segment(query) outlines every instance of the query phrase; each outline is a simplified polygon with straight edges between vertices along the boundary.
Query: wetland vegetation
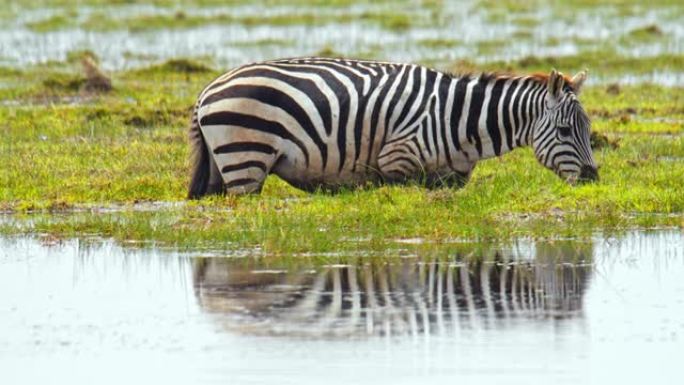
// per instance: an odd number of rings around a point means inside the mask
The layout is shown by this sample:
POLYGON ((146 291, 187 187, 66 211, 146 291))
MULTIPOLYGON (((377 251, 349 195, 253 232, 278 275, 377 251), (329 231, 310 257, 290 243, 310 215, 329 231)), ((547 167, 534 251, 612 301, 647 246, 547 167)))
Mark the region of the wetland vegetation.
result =
POLYGON ((346 384, 475 382, 479 384, 580 383, 668 383, 681 376, 684 285, 684 11, 681 0, 540 1, 486 0, 153 0, 143 3, 132 0, 0 0, 0 283, 0 355, 3 383, 239 383, 346 384), (448 72, 548 72, 554 67, 569 75, 588 68, 589 79, 580 98, 592 120, 595 157, 601 167, 599 182, 572 187, 538 164, 529 147, 478 164, 469 183, 460 189, 426 189, 416 185, 367 188, 335 194, 301 192, 272 175, 260 195, 186 201, 190 148, 187 138, 191 108, 204 85, 229 68, 267 58, 324 55, 420 63, 448 72))
POLYGON ((474 2, 469 9, 475 23, 493 23, 492 33, 471 37, 449 34, 449 2, 426 1, 393 11, 386 3, 267 1, 262 15, 254 12, 256 5, 194 2, 187 12, 175 2, 160 1, 133 15, 134 5, 120 4, 121 12, 110 19, 93 22, 102 15, 90 9, 100 4, 94 0, 72 7, 70 2, 48 1, 10 7, 1 17, 34 40, 46 35, 82 31, 115 43, 116 31, 126 30, 127 37, 179 29, 206 32, 209 25, 228 27, 231 57, 210 56, 206 50, 190 56, 171 51, 127 52, 131 64, 120 64, 124 54, 87 45, 40 60, 20 62, 9 53, 0 54, 0 186, 0 233, 42 233, 54 237, 75 237, 94 234, 123 241, 153 241, 183 247, 240 250, 269 255, 341 252, 381 253, 402 248, 457 248, 462 241, 505 241, 521 237, 540 238, 589 237, 596 232, 613 233, 635 228, 684 227, 684 81, 684 31, 675 23, 683 8, 676 2, 658 1, 639 24, 639 3, 621 2, 621 6, 603 8, 581 0, 572 4, 579 14, 601 10, 610 16, 609 29, 618 36, 586 37, 581 30, 582 24, 555 5, 540 14, 536 8, 505 2, 474 2), (601 181, 572 188, 537 163, 529 149, 517 150, 503 157, 479 163, 465 188, 428 190, 418 186, 387 186, 332 194, 306 194, 271 176, 260 196, 215 198, 186 203, 189 146, 186 140, 190 109, 200 88, 231 65, 284 53, 303 55, 322 53, 378 59, 408 59, 453 72, 481 71, 547 72, 552 66, 569 74, 589 67, 591 82, 580 98, 593 120, 601 181), (304 25, 307 33, 331 25, 345 31, 345 25, 368 26, 384 40, 354 46, 339 45, 334 34, 312 46, 302 43, 297 28, 304 25), (110 92, 87 92, 80 62, 84 54, 96 60, 113 80, 110 92), (548 18, 561 18, 569 33, 549 33, 548 18), (256 34, 252 41, 238 38, 242 30, 256 34), (666 15, 659 26, 648 15, 666 15), (619 17, 629 21, 624 27, 614 27, 619 17), (421 8, 417 17, 410 16, 413 8, 421 8), (500 55, 510 49, 522 53, 500 55), (274 28, 271 33, 263 33, 262 27, 274 28), (506 41, 518 39, 511 49, 506 41))

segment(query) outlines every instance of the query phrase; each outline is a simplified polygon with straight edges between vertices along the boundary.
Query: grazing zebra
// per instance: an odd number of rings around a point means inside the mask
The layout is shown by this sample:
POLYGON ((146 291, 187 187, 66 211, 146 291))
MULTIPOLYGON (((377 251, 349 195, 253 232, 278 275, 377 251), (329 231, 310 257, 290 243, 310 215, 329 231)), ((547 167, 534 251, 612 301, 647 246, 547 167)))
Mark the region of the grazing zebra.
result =
POLYGON ((590 263, 569 263, 565 261, 591 260, 591 250, 585 244, 578 249, 565 243, 536 247, 537 258, 523 260, 500 253, 483 260, 450 262, 399 260, 392 263, 366 263, 359 265, 334 265, 303 272, 255 269, 242 261, 218 258, 201 258, 193 260, 193 279, 197 300, 204 311, 216 315, 226 329, 240 333, 265 335, 314 336, 423 335, 431 334, 451 335, 475 329, 502 327, 532 320, 558 320, 581 316, 584 296, 593 270, 590 263))
POLYGON ((537 159, 545 166, 572 183, 581 180, 596 180, 598 175, 590 144, 590 121, 576 97, 586 78, 584 70, 570 80, 554 70, 549 75, 509 76, 486 74, 456 77, 418 65, 322 58, 301 58, 270 61, 242 66, 217 78, 202 91, 194 109, 190 134, 194 154, 192 179, 189 188, 189 198, 226 192, 232 194, 259 192, 268 174, 274 173, 295 187, 310 191, 316 189, 333 190, 370 183, 399 183, 417 181, 429 187, 461 185, 468 180, 477 161, 503 154, 517 147, 532 145, 537 159))

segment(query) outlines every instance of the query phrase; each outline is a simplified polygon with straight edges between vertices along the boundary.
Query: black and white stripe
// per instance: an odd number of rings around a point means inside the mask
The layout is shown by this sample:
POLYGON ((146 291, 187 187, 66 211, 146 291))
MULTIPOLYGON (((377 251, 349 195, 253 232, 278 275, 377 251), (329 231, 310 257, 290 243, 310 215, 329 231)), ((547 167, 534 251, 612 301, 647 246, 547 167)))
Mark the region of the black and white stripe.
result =
POLYGON ((579 87, 569 80, 561 85, 563 77, 554 71, 548 79, 537 76, 512 77, 487 75, 456 77, 417 65, 320 58, 305 58, 272 61, 243 66, 223 75, 207 86, 200 96, 194 112, 191 136, 196 155, 189 197, 221 192, 242 193, 259 191, 267 175, 273 173, 298 187, 306 189, 351 187, 366 183, 419 181, 431 186, 461 184, 467 181, 477 160, 501 155, 517 147, 533 144, 540 161, 563 176, 579 175, 582 167, 595 167, 588 142, 589 124, 575 96, 579 87), (551 150, 560 145, 550 138, 560 122, 575 124, 572 149, 551 150), (566 165, 577 164, 576 170, 566 165))
MULTIPOLYGON (((483 328, 504 327, 521 319, 560 319, 576 317, 582 314, 583 300, 592 270, 591 264, 564 263, 570 254, 551 256, 547 247, 536 260, 523 261, 498 255, 492 259, 476 261, 430 262, 400 261, 392 263, 328 266, 305 272, 293 272, 285 270, 260 270, 228 259, 210 258, 195 260, 193 277, 196 295, 202 309, 210 313, 222 315, 223 324, 231 330, 243 333, 312 336, 457 334, 483 328)), ((591 257, 582 250, 573 250, 575 260, 591 257)))

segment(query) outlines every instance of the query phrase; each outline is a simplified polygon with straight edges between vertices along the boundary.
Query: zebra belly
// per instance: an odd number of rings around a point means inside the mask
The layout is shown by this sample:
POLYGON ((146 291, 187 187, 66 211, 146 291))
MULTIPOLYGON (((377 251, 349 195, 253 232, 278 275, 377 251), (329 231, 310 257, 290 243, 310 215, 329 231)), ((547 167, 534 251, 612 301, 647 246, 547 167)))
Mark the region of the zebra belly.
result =
MULTIPOLYGON (((369 183, 376 183, 381 180, 380 176, 376 173, 364 172, 348 170, 344 169, 340 172, 330 173, 311 166, 307 167, 302 161, 296 157, 288 156, 286 152, 281 157, 273 168, 272 172, 290 184, 296 187, 307 191, 311 191, 319 189, 330 191, 336 191, 341 189, 357 187, 369 183)), ((369 169, 364 166, 364 170, 369 169)))

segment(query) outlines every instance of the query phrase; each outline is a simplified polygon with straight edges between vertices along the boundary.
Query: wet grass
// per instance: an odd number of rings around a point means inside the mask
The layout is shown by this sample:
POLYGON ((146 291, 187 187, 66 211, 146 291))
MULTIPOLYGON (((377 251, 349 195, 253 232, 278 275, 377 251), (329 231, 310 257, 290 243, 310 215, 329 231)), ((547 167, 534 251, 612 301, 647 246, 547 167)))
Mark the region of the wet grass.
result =
MULTIPOLYGON (((549 7, 555 11, 564 10, 566 13, 572 9, 576 10, 581 9, 612 8, 624 16, 627 11, 644 7, 643 1, 637 0, 610 0, 606 1, 586 0, 572 0, 568 1, 560 0, 554 0, 548 1, 544 0, 529 0, 525 1, 505 0, 500 1, 496 0, 480 0, 476 2, 476 7, 485 9, 490 8, 500 9, 507 12, 516 13, 532 12, 542 7, 549 7)), ((647 4, 652 7, 656 6, 660 7, 677 6, 682 4, 676 0, 653 0, 647 4)))
POLYGON ((160 64, 134 71, 132 72, 139 75, 148 74, 154 75, 160 73, 183 73, 187 74, 200 73, 207 73, 212 71, 212 69, 204 63, 193 60, 185 59, 170 59, 160 64))
POLYGON ((152 240, 186 247, 255 248, 270 254, 311 251, 372 250, 398 246, 395 240, 417 238, 428 244, 448 245, 466 240, 508 239, 521 236, 538 237, 589 236, 597 230, 614 231, 637 227, 684 226, 684 194, 680 194, 684 171, 684 93, 682 89, 649 85, 588 88, 581 97, 594 122, 594 129, 617 146, 605 145, 595 153, 601 167, 601 182, 572 188, 538 165, 529 149, 517 150, 501 158, 481 162, 465 188, 429 190, 416 186, 371 188, 334 194, 305 194, 274 177, 269 178, 261 196, 216 198, 139 212, 136 207, 152 201, 183 202, 188 175, 186 128, 196 93, 219 72, 185 59, 166 62, 149 68, 111 74, 115 89, 107 94, 87 93, 72 83, 82 78, 71 63, 54 64, 21 70, 0 69, 0 82, 11 79, 15 82, 0 90, 0 133, 0 210, 13 212, 12 219, 27 218, 28 222, 0 225, 0 233, 37 232, 61 236, 97 234, 121 239, 152 240), (109 205, 123 205, 122 211, 114 214, 103 213, 109 205), (61 213, 84 209, 85 213, 43 216, 30 213, 61 213))
MULTIPOLYGON (((300 6, 325 7, 327 8, 346 7, 356 4, 363 4, 376 3, 372 0, 179 0, 151 0, 144 2, 147 4, 162 7, 174 8, 180 5, 206 7, 211 7, 225 5, 240 5, 273 6, 283 5, 300 6)), ((73 6, 74 0, 30 0, 22 2, 21 7, 29 9, 33 9, 41 7, 58 7, 73 6)), ((79 0, 77 3, 81 6, 90 6, 95 7, 111 5, 127 5, 135 2, 131 0, 79 0)))
POLYGON ((43 32, 75 28, 92 31, 100 31, 127 30, 135 32, 164 29, 184 29, 202 27, 213 25, 273 26, 313 26, 331 24, 339 24, 362 23, 373 24, 390 30, 401 31, 418 26, 425 26, 429 24, 430 20, 411 11, 394 10, 389 8, 379 11, 370 10, 362 12, 354 12, 347 10, 322 13, 314 9, 287 13, 237 14, 224 10, 219 11, 209 14, 191 14, 179 9, 172 13, 159 13, 139 14, 128 16, 118 16, 109 12, 96 12, 83 19, 76 13, 66 14, 56 14, 39 20, 26 23, 26 27, 36 32, 43 32))
MULTIPOLYGON (((191 107, 203 85, 219 74, 209 58, 179 59, 129 71, 110 73, 114 87, 108 94, 87 91, 79 62, 85 56, 96 59, 91 51, 69 52, 65 62, 48 62, 26 68, 0 68, 0 211, 9 213, 0 219, 0 233, 46 233, 55 238, 96 234, 122 240, 143 240, 187 247, 243 249, 272 254, 338 251, 371 252, 409 247, 403 240, 422 247, 456 247, 464 241, 503 240, 524 237, 542 238, 587 237, 597 231, 616 232, 637 227, 684 227, 684 93, 682 88, 651 85, 600 84, 588 87, 581 97, 593 121, 601 182, 572 188, 538 165, 529 149, 518 150, 501 158, 481 162, 465 188, 430 190, 417 186, 371 188, 334 194, 306 194, 273 177, 269 178, 261 196, 216 198, 187 203, 184 199, 189 167, 186 133, 191 107)), ((468 12, 491 23, 513 25, 512 36, 490 36, 486 39, 419 33, 414 45, 434 52, 468 50, 474 55, 449 62, 424 63, 459 72, 546 72, 553 67, 569 73, 589 67, 591 77, 682 73, 684 58, 677 49, 646 56, 626 56, 624 48, 673 44, 675 37, 667 26, 645 24, 603 40, 539 32, 551 19, 574 30, 577 19, 573 11, 596 11, 611 17, 639 17, 645 10, 639 1, 482 1, 476 2, 468 12), (510 38, 531 42, 542 35, 539 47, 557 47, 571 42, 580 52, 565 56, 530 56, 515 60, 493 62, 486 57, 498 56, 508 47, 510 38), (548 13, 538 13, 542 5, 548 13)), ((42 18, 32 18, 23 25, 37 33, 74 28, 92 31, 127 31, 140 32, 235 24, 251 27, 343 24, 381 27, 399 34, 437 26, 449 28, 448 2, 436 0, 393 2, 338 0, 183 1, 155 0, 156 11, 116 13, 131 4, 127 1, 81 0, 77 5, 91 7, 88 13, 63 0, 34 0, 0 9, 0 20, 12 20, 24 11, 47 10, 42 18), (281 7, 282 12, 232 12, 231 5, 268 9, 281 7)), ((296 47, 300 42, 271 35, 258 40, 235 43, 232 48, 296 47)), ((356 48, 355 57, 385 59, 388 52, 406 47, 377 42, 356 48)), ((661 16, 675 20, 684 13, 679 1, 654 0, 648 6, 669 12, 661 16)), ((345 56, 335 44, 323 44, 302 55, 345 56)), ((132 52, 129 58, 148 61, 156 59, 132 52)))
POLYGON ((496 39, 492 40, 484 40, 477 43, 476 48, 477 53, 478 57, 485 56, 490 56, 501 50, 503 48, 507 46, 510 42, 506 40, 502 39, 496 39))
POLYGON ((457 40, 453 39, 428 38, 426 39, 422 39, 417 42, 418 46, 436 49, 451 48, 457 47, 462 44, 462 43, 457 40))
POLYGON ((72 25, 72 20, 74 16, 70 16, 63 14, 56 14, 40 20, 30 22, 26 24, 26 27, 36 32, 44 32, 66 28, 72 25))
POLYGON ((288 39, 272 38, 266 38, 264 39, 257 39, 248 41, 236 42, 232 43, 232 46, 243 47, 254 47, 275 46, 279 47, 290 46, 296 46, 296 41, 288 39))
MULTIPOLYGON (((511 62, 498 61, 477 65, 468 60, 461 60, 453 69, 458 72, 463 68, 476 68, 482 70, 520 72, 547 72, 549 68, 562 68, 568 71, 578 71, 587 67, 593 73, 597 73, 605 76, 616 75, 624 73, 639 74, 648 74, 658 71, 665 72, 669 71, 678 72, 684 68, 684 55, 670 53, 658 55, 639 57, 628 56, 622 55, 608 48, 603 49, 591 48, 582 51, 574 55, 560 56, 528 56, 511 62)), ((483 49, 494 49, 501 46, 498 41, 492 42, 483 42, 483 49)))

